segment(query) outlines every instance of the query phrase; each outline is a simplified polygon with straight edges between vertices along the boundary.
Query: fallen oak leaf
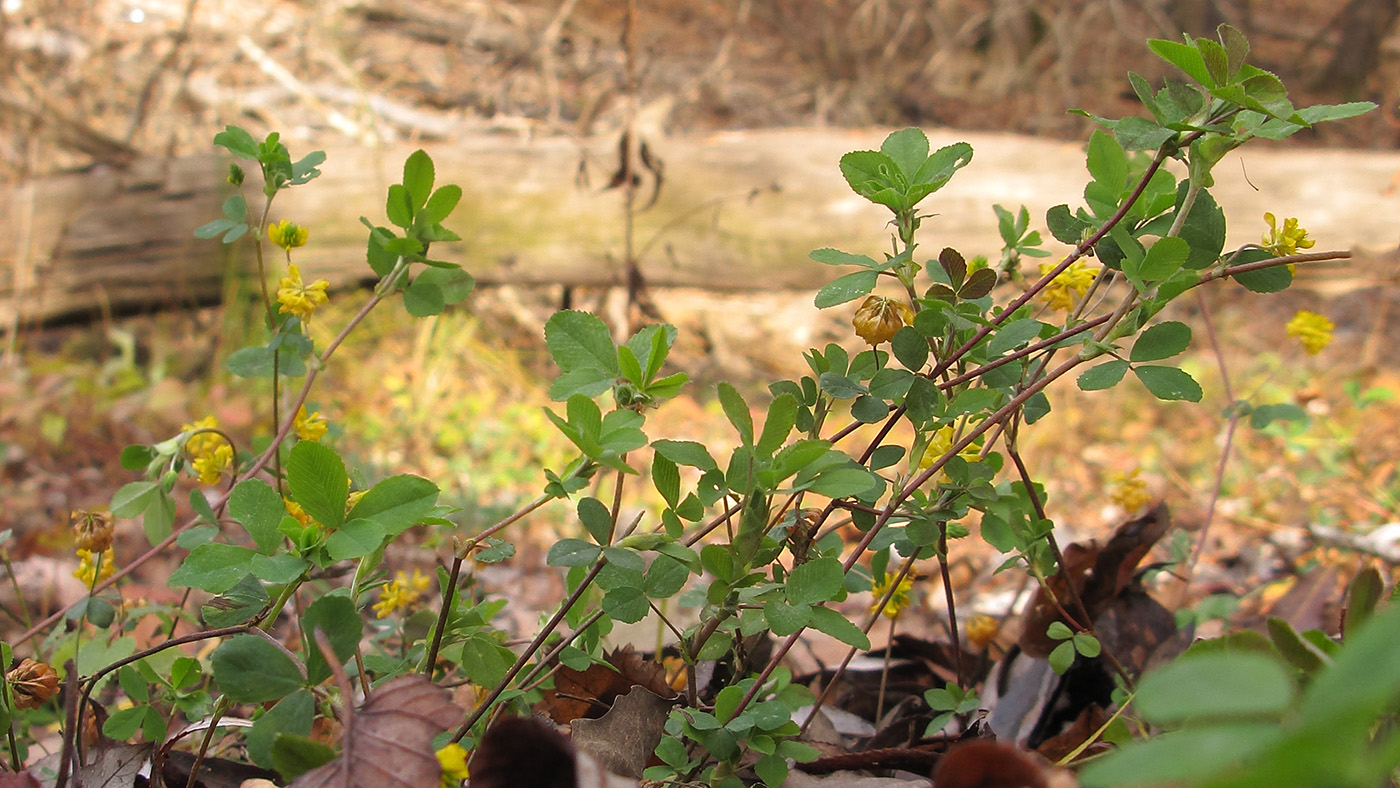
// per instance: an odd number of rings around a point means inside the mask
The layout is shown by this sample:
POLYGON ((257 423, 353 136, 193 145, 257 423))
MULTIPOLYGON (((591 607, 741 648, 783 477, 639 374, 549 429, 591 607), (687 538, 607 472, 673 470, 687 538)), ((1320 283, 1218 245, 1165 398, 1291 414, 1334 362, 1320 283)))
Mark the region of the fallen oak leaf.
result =
POLYGON ((432 745, 433 737, 460 724, 464 717, 463 711, 450 701, 448 692, 418 674, 394 679, 375 689, 357 711, 346 713, 344 748, 341 757, 296 779, 290 788, 420 788, 439 784, 441 768, 432 745))

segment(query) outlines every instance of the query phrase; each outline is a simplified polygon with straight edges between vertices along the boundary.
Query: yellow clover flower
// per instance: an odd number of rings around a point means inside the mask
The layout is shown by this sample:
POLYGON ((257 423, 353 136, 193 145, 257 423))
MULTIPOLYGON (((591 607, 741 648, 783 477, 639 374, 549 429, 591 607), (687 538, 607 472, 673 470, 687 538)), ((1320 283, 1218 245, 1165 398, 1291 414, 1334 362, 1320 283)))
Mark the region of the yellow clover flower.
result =
POLYGON ((898 617, 902 611, 910 605, 913 580, 907 574, 895 585, 893 575, 884 574, 873 584, 872 591, 874 598, 871 607, 871 613, 878 611, 887 618, 892 620, 898 617), (881 609, 881 603, 887 594, 891 596, 881 609))
POLYGON ((276 298, 280 305, 279 313, 295 315, 305 321, 320 306, 330 301, 326 291, 329 285, 328 280, 320 279, 308 285, 303 282, 298 267, 294 264, 288 264, 288 273, 280 280, 276 298))
POLYGON ((871 345, 875 346, 888 341, 904 326, 912 324, 915 316, 909 306, 895 299, 871 295, 864 300, 854 316, 853 323, 857 335, 871 345))
POLYGON ((319 412, 315 411, 308 412, 304 404, 299 409, 294 422, 294 429, 299 439, 313 442, 318 441, 326 434, 328 427, 326 420, 319 412))
MULTIPOLYGON (((1076 300, 1083 297, 1090 287, 1098 274, 1097 270, 1090 267, 1084 260, 1076 260, 1054 278, 1039 294, 1040 299, 1052 309, 1068 312, 1073 309, 1076 300)), ((1048 274, 1056 267, 1057 263, 1042 263, 1039 269, 1042 277, 1048 274)))
POLYGON ((1139 478, 1140 469, 1136 468, 1127 474, 1115 472, 1109 476, 1110 486, 1109 499, 1130 513, 1136 512, 1149 502, 1151 498, 1148 492, 1146 482, 1139 478))
POLYGON ((394 580, 381 591, 380 600, 373 607, 376 617, 382 619, 399 610, 409 610, 418 606, 430 583, 429 578, 423 575, 420 570, 415 569, 411 578, 402 571, 397 572, 394 580))
MULTIPOLYGON (((196 457, 211 453, 224 442, 222 437, 214 432, 202 432, 190 437, 185 444, 185 450, 192 457, 196 457)), ((188 433, 200 430, 213 430, 219 428, 219 422, 215 416, 210 415, 194 422, 182 425, 181 432, 188 433)))
POLYGON ((436 756, 441 768, 441 788, 456 788, 469 777, 467 762, 467 751, 455 742, 453 742, 436 751, 436 756))
POLYGON ((973 615, 964 625, 964 635, 969 646, 979 651, 988 648, 994 641, 1000 629, 1000 622, 997 618, 981 613, 973 615))
POLYGON ((85 586, 92 587, 97 583, 107 579, 114 573, 115 565, 114 549, 110 546, 98 553, 80 548, 75 551, 80 560, 78 568, 73 572, 73 576, 79 579, 85 586))
POLYGON ((268 236, 272 243, 288 251, 292 248, 301 247, 307 242, 308 234, 307 228, 295 224, 284 220, 268 226, 268 236))
MULTIPOLYGON (((934 432, 931 436, 917 467, 921 469, 928 469, 953 447, 955 431, 953 425, 947 425, 934 432)), ((958 456, 968 462, 978 462, 980 458, 980 449, 973 443, 961 450, 958 456)), ((941 469, 930 481, 936 484, 941 484, 951 480, 946 473, 941 469)))
POLYGON ((312 519, 299 504, 292 500, 284 497, 283 499, 286 512, 303 526, 308 526, 313 522, 312 519))
POLYGON ((192 462, 192 468, 197 473, 201 483, 212 486, 219 484, 223 474, 232 467, 234 456, 232 447, 226 443, 222 443, 211 452, 194 458, 192 462))
POLYGON ((1331 343, 1335 326, 1327 317, 1314 312, 1303 310, 1296 313, 1286 326, 1287 335, 1298 339, 1308 355, 1316 355, 1331 343))
POLYGON ((1295 254, 1301 249, 1307 249, 1315 246, 1315 240, 1307 239, 1307 230, 1298 226, 1300 221, 1296 218, 1285 218, 1282 229, 1277 227, 1275 215, 1266 211, 1264 218, 1269 227, 1269 231, 1262 238, 1261 245, 1277 256, 1285 256, 1295 254))

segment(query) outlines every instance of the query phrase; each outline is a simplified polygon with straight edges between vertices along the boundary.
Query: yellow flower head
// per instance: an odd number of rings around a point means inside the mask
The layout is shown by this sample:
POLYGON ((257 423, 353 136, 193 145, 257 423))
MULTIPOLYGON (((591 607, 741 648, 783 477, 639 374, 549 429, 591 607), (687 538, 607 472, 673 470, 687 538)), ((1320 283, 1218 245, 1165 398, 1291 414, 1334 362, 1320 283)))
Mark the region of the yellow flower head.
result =
POLYGON ((1000 622, 995 617, 980 613, 972 616, 964 625, 964 632, 968 645, 977 650, 986 649, 994 640, 1000 629, 1000 622))
MULTIPOLYGON (((190 437, 185 444, 185 450, 192 458, 212 453, 218 446, 224 442, 222 437, 214 432, 202 432, 190 437)), ((215 416, 209 415, 195 422, 182 425, 182 433, 190 433, 199 430, 214 430, 220 426, 215 416)))
POLYGON ((1316 355, 1329 345, 1333 337, 1334 324, 1323 315, 1309 311, 1303 310, 1296 313, 1286 326, 1287 335, 1298 339, 1308 355, 1316 355))
POLYGON ((873 584, 872 591, 874 598, 871 608, 872 613, 878 610, 886 617, 892 620, 898 617, 902 611, 910 605, 913 580, 907 575, 901 578, 896 586, 893 582, 894 575, 884 574, 873 584), (881 610, 881 603, 888 593, 890 597, 881 610))
POLYGON ((1277 227, 1275 215, 1266 211, 1264 218, 1269 227, 1269 231, 1262 238, 1261 245, 1277 256, 1284 256, 1296 254, 1299 249, 1307 249, 1315 246, 1315 240, 1307 239, 1307 230, 1298 226, 1300 221, 1296 218, 1286 218, 1282 229, 1277 227))
POLYGON ((308 229, 285 220, 268 226, 268 236, 272 243, 288 251, 292 248, 301 247, 307 242, 308 234, 308 229))
POLYGON ((280 280, 276 298, 280 305, 279 312, 283 314, 292 314, 305 321, 321 305, 328 303, 329 299, 326 290, 330 284, 325 279, 317 280, 309 285, 304 284, 297 266, 289 263, 287 275, 280 280))
POLYGON ((309 441, 317 441, 326 434, 328 427, 326 420, 319 412, 313 411, 309 413, 303 404, 299 409, 294 422, 294 429, 299 439, 309 441))
POLYGON ((419 570, 415 569, 411 578, 402 571, 397 572, 394 580, 381 591, 380 600, 374 606, 374 612, 378 618, 384 618, 398 610, 410 610, 418 606, 430 583, 430 579, 419 570))
POLYGON ((303 526, 309 526, 312 522, 311 518, 298 503, 288 498, 283 497, 285 511, 303 526))
MULTIPOLYGON (((1091 267, 1083 260, 1076 260, 1054 278, 1039 294, 1041 300, 1052 309, 1067 312, 1073 310, 1076 300, 1083 297, 1097 276, 1098 270, 1091 267)), ((1042 277, 1048 274, 1056 267, 1057 263, 1042 263, 1039 269, 1042 277)))
MULTIPOLYGON (((951 449, 954 443, 955 430, 953 425, 948 425, 939 429, 932 434, 919 462, 919 469, 925 469, 929 468, 951 449)), ((974 442, 959 452, 959 457, 968 462, 978 462, 980 458, 980 450, 974 442)), ((945 483, 951 480, 945 472, 941 470, 929 480, 935 484, 945 483)))
POLYGON ((97 583, 107 579, 114 573, 115 565, 114 549, 110 546, 99 552, 94 552, 79 548, 76 553, 80 560, 80 564, 73 574, 77 578, 86 586, 91 587, 97 583))
POLYGON ((228 443, 222 443, 211 452, 194 458, 192 462, 192 468, 197 473, 201 483, 212 486, 219 484, 224 473, 231 469, 234 457, 233 449, 228 443))
POLYGON ((73 510, 71 517, 77 547, 86 550, 100 552, 112 546, 114 531, 113 515, 107 511, 73 510))
POLYGON ((453 742, 436 751, 436 756, 441 768, 441 788, 456 788, 469 777, 467 762, 467 751, 457 743, 453 742))
POLYGON ((1109 476, 1110 485, 1109 498, 1129 513, 1136 512, 1149 502, 1151 498, 1148 492, 1146 482, 1139 478, 1140 469, 1136 468, 1127 474, 1115 472, 1109 476))
POLYGON ((898 300, 872 295, 864 300, 853 318, 853 325, 858 336, 873 346, 889 341, 899 329, 913 323, 914 315, 909 306, 898 300))

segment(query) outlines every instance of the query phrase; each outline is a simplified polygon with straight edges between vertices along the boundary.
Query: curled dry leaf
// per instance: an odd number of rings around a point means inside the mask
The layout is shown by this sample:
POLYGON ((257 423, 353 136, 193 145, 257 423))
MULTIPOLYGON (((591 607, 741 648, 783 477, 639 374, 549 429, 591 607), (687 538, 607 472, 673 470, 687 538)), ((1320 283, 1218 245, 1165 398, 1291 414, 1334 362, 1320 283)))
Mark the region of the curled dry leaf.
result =
POLYGON ((580 718, 597 718, 603 716, 618 698, 626 694, 635 686, 641 686, 663 699, 674 699, 677 693, 666 683, 663 666, 646 659, 636 652, 630 644, 605 655, 606 664, 594 663, 582 672, 563 666, 556 672, 554 689, 548 690, 536 710, 547 715, 558 724, 565 724, 580 718))
POLYGON ((578 749, 591 755, 611 773, 640 779, 664 733, 664 726, 673 704, 645 687, 637 686, 615 701, 612 708, 600 718, 576 720, 572 725, 573 742, 578 749))
POLYGON ((452 703, 447 692, 421 676, 413 675, 394 679, 375 689, 347 724, 342 757, 300 777, 292 783, 292 788, 420 788, 439 784, 441 769, 432 746, 433 737, 462 723, 463 711, 452 703))
POLYGON ((978 739, 954 747, 940 758, 933 775, 934 787, 939 788, 1077 788, 1077 783, 1068 771, 1054 766, 1039 756, 1008 744, 989 739, 978 739))

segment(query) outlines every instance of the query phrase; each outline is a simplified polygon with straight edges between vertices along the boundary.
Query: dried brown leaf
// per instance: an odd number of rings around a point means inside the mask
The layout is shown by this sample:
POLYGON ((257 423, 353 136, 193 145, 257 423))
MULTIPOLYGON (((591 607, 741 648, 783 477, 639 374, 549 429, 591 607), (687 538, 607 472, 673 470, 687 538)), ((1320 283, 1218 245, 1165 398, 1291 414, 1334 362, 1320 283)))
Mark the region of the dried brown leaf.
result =
POLYGON ((375 689, 347 725, 342 757, 300 777, 292 783, 292 788, 418 788, 439 784, 441 769, 432 746, 436 734, 461 724, 463 711, 452 703, 447 692, 421 676, 413 675, 394 679, 375 689))
POLYGON ((642 686, 636 686, 615 701, 612 708, 600 718, 576 720, 572 725, 572 741, 579 750, 591 754, 608 771, 628 777, 639 778, 651 759, 664 731, 664 725, 673 705, 671 701, 642 686))

